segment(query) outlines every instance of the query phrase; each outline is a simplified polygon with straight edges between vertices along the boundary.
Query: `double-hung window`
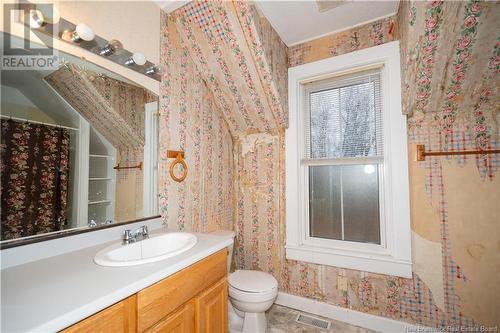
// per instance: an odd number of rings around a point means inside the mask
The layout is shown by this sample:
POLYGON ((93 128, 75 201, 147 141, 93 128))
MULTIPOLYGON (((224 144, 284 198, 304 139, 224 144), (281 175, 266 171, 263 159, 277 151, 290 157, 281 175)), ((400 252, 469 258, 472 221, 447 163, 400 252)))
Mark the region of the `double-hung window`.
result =
POLYGON ((289 69, 289 80, 290 126, 286 133, 287 203, 287 258, 327 265, 401 276, 411 277, 411 264, 406 133, 406 118, 401 114, 400 95, 399 43, 394 42, 289 69))

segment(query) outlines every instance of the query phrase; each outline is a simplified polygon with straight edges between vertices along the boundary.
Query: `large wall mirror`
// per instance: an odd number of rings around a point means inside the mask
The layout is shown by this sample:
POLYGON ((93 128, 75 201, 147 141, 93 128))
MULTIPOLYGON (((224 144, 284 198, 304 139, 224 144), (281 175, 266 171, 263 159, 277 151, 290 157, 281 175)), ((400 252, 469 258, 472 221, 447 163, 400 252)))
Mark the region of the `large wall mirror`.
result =
MULTIPOLYGON (((43 235, 65 234, 70 230, 88 230, 157 215, 158 153, 158 97, 154 93, 122 76, 78 57, 58 51, 58 64, 51 69, 15 70, 2 70, 1 81, 1 243, 3 248, 23 240, 39 239, 43 235)), ((24 41, 14 36, 3 35, 19 45, 24 45, 24 41)))

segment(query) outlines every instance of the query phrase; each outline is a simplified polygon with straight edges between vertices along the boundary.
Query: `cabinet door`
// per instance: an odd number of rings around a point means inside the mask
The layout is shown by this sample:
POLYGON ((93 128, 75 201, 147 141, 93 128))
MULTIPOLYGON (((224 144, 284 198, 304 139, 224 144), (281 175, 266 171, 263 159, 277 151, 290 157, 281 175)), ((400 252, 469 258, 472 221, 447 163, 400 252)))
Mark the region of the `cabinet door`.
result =
POLYGON ((137 294, 138 314, 138 332, 143 332, 162 320, 178 308, 198 295, 209 289, 227 274, 227 249, 224 249, 160 281, 149 287, 144 289, 137 294))
POLYGON ((192 300, 184 305, 177 311, 169 315, 163 320, 158 323, 154 326, 146 331, 148 333, 195 333, 195 307, 192 300))
POLYGON ((227 318, 228 314, 227 304, 228 300, 228 295, 227 278, 225 277, 197 297, 196 298, 197 321, 196 326, 198 333, 226 333, 228 330, 228 322, 227 318))
POLYGON ((91 333, 95 332, 104 333, 136 333, 136 294, 103 310, 94 315, 85 319, 62 331, 64 333, 91 333))

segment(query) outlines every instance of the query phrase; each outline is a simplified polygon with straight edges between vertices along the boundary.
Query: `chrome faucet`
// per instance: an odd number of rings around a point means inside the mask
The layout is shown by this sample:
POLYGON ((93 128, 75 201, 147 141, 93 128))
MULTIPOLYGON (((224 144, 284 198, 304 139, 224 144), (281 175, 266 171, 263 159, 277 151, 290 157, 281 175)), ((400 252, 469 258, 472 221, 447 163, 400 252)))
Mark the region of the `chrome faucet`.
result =
POLYGON ((133 243, 139 240, 141 240, 149 238, 149 234, 147 226, 144 225, 132 232, 129 228, 123 232, 123 244, 128 244, 133 243))

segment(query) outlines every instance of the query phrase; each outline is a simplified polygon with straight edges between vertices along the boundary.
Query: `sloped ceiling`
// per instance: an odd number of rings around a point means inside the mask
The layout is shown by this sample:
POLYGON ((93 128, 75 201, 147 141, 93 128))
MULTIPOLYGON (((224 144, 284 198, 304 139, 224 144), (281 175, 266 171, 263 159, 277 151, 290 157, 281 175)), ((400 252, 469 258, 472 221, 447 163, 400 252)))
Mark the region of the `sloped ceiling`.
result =
POLYGON ((90 71, 79 71, 72 65, 62 67, 45 78, 48 83, 99 132, 119 150, 129 150, 142 149, 144 145, 144 104, 156 98, 146 90, 90 71))
MULTIPOLYGON (((43 77, 50 73, 48 71, 26 70, 22 71, 3 71, 1 81, 3 86, 9 86, 19 90, 22 94, 32 102, 34 106, 43 111, 49 117, 57 121, 57 124, 68 126, 78 126, 78 114, 68 105, 43 81, 43 77)), ((7 98, 2 98, 2 108, 4 102, 7 98)), ((10 111, 2 109, 2 113, 10 111)))
MULTIPOLYGON (((246 134, 260 132, 274 133, 287 126, 286 91, 282 86, 286 80, 277 81, 277 70, 268 59, 264 50, 262 29, 258 30, 255 13, 247 2, 228 2, 194 1, 172 13, 176 25, 185 46, 189 52, 198 70, 207 83, 224 115, 233 136, 240 136, 246 134)), ((282 50, 282 67, 286 73, 286 46, 277 38, 280 44, 274 45, 282 50)))

